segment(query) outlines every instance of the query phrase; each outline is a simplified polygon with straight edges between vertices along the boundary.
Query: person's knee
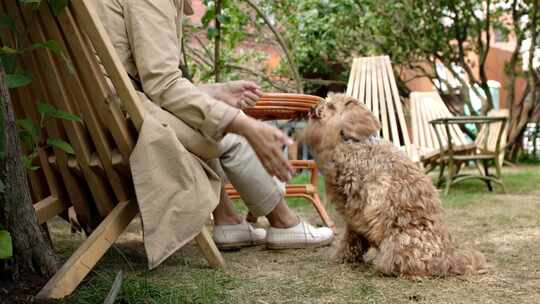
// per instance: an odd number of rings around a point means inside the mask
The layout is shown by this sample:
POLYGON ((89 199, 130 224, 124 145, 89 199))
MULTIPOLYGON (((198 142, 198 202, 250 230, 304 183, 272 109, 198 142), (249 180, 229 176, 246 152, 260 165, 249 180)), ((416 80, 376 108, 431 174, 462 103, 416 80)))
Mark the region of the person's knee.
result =
POLYGON ((224 152, 220 158, 222 162, 231 162, 235 163, 240 162, 244 162, 248 159, 255 157, 254 151, 252 149, 248 141, 244 137, 234 134, 228 134, 221 144, 224 146, 224 152))

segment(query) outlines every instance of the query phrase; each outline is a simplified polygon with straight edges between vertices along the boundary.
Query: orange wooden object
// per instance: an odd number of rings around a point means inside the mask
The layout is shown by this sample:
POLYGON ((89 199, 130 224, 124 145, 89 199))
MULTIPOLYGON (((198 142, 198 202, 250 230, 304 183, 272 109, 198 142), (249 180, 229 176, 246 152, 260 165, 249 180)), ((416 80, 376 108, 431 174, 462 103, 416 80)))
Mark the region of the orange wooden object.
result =
MULTIPOLYGON (((307 118, 313 106, 317 105, 322 99, 316 96, 301 94, 270 93, 264 95, 255 107, 246 110, 246 114, 261 120, 296 119, 307 118)), ((317 191, 318 178, 317 165, 313 160, 295 160, 291 162, 294 168, 298 170, 307 168, 310 172, 310 183, 306 184, 286 184, 285 197, 300 197, 309 200, 313 205, 325 225, 335 231, 336 227, 335 224, 328 214, 323 204, 317 191)), ((231 199, 237 199, 241 197, 231 184, 226 186, 227 193, 231 199)))

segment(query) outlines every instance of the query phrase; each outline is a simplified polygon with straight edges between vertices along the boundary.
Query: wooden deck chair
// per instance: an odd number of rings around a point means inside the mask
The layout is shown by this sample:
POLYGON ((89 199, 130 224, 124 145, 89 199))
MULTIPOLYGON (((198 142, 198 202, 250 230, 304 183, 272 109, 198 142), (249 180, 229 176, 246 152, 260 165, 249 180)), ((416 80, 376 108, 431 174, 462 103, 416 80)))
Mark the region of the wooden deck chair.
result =
MULTIPOLYGON (((437 166, 441 148, 434 129, 430 121, 441 118, 449 118, 454 116, 448 109, 437 92, 411 92, 410 100, 413 144, 418 148, 420 160, 428 172, 437 166)), ((476 149, 476 143, 472 142, 460 128, 458 125, 450 125, 450 130, 454 146, 453 145, 454 152, 465 153, 476 149)), ((446 133, 441 129, 439 133, 443 138, 443 142, 447 143, 446 133)), ((443 128, 441 125, 436 128, 443 128)))
MULTIPOLYGON (((482 151, 491 152, 495 152, 497 144, 497 136, 499 131, 503 124, 501 123, 494 123, 482 127, 479 132, 476 140, 475 140, 477 148, 482 151)), ((509 109, 500 109, 498 110, 492 110, 488 112, 488 117, 505 117, 509 119, 509 109)), ((509 124, 506 124, 501 136, 500 142, 500 146, 502 147, 506 146, 507 142, 509 124)), ((505 153, 505 149, 501 149, 499 153, 499 163, 502 165, 504 162, 505 153)))
MULTIPOLYGON (((441 149, 440 143, 448 143, 448 133, 452 141, 452 154, 458 158, 465 156, 469 157, 474 154, 478 155, 498 153, 498 160, 495 164, 498 178, 501 174, 501 168, 504 158, 504 149, 498 149, 497 144, 499 141, 499 148, 506 144, 507 131, 506 122, 499 122, 483 124, 475 141, 471 141, 461 129, 458 124, 448 124, 448 132, 445 129, 445 124, 438 124, 434 127, 430 122, 438 119, 455 118, 448 109, 437 92, 411 92, 411 115, 413 135, 413 143, 419 147, 421 161, 428 172, 441 164, 440 156, 448 150, 447 145, 441 149), (439 142, 437 135, 441 137, 439 142), (501 130, 504 125, 505 130, 501 130)), ((501 110, 493 110, 488 113, 488 117, 503 117, 508 118, 509 111, 505 109, 501 110)), ((487 168, 485 168, 483 162, 475 162, 481 174, 485 174, 487 168)), ((438 184, 442 185, 445 165, 440 167, 438 184)), ((456 176, 464 162, 457 162, 456 170, 449 175, 456 176)), ((448 193, 449 189, 449 184, 444 192, 448 193)), ((491 184, 487 185, 491 190, 491 184)))
MULTIPOLYGON (((437 92, 411 92, 411 110, 412 132, 413 144, 419 147, 420 158, 425 162, 428 162, 436 156, 440 148, 433 128, 429 122, 438 118, 453 117, 437 92)), ((500 123, 489 124, 489 130, 484 125, 473 144, 458 126, 451 126, 452 133, 458 149, 469 150, 484 146, 491 151, 495 151, 496 141, 496 135, 501 125, 500 123)), ((508 117, 510 112, 506 109, 500 110, 492 110, 487 114, 491 117, 508 117)), ((507 130, 504 130, 501 142, 502 147, 506 144, 507 130)), ((504 150, 500 154, 501 162, 504 158, 504 150)))
POLYGON ((439 118, 430 122, 434 127, 438 139, 442 148, 440 150, 440 165, 439 186, 442 182, 445 167, 449 167, 444 181, 446 185, 444 193, 448 194, 451 186, 462 181, 470 179, 479 179, 485 182, 490 192, 493 191, 492 183, 499 184, 502 188, 503 192, 507 192, 502 178, 501 170, 502 164, 500 160, 501 142, 502 136, 506 129, 507 117, 494 115, 490 116, 467 116, 439 118), (450 125, 461 125, 470 123, 482 124, 484 135, 475 142, 477 148, 467 153, 455 153, 453 145, 453 136, 450 130, 450 125), (480 171, 480 175, 471 173, 459 174, 459 170, 463 164, 467 164, 473 162, 480 171), (493 163, 496 170, 496 174, 489 174, 489 168, 493 163), (490 146, 493 142, 493 138, 495 138, 495 147, 492 151, 490 146), (442 138, 443 131, 445 133, 446 143, 442 138), (442 129, 437 127, 442 125, 442 129))
MULTIPOLYGON (((0 5, 0 15, 6 14, 14 20, 17 28, 17 41, 20 47, 28 47, 33 44, 54 40, 62 51, 62 55, 43 49, 23 53, 20 60, 23 67, 32 74, 33 80, 29 86, 11 91, 18 118, 29 117, 39 126, 38 101, 45 101, 64 111, 80 116, 83 122, 63 120, 50 120, 46 125, 46 137, 61 139, 71 144, 75 153, 69 154, 58 148, 42 148, 38 150, 39 170, 29 173, 32 193, 39 223, 43 223, 73 207, 80 225, 89 236, 38 294, 39 298, 62 298, 72 293, 138 213, 138 209, 130 176, 129 157, 137 139, 137 131, 143 123, 143 112, 135 91, 99 19, 87 0, 72 0, 67 8, 55 16, 45 0, 37 10, 16 0, 1 0, 0 5), (106 70, 131 120, 127 120, 110 90, 97 60, 96 54, 106 70), (72 63, 72 70, 67 67, 66 62, 72 63)), ((223 267, 223 260, 206 228, 195 239, 211 267, 223 267)), ((15 37, 5 32, 3 43, 14 45, 15 37)))
POLYGON ((409 130, 405 117, 404 108, 401 101, 390 60, 388 56, 378 56, 376 57, 363 57, 354 59, 348 83, 346 94, 359 100, 365 104, 381 122, 381 136, 395 145, 405 150, 408 156, 414 161, 418 161, 419 159, 417 151, 410 141, 409 130))

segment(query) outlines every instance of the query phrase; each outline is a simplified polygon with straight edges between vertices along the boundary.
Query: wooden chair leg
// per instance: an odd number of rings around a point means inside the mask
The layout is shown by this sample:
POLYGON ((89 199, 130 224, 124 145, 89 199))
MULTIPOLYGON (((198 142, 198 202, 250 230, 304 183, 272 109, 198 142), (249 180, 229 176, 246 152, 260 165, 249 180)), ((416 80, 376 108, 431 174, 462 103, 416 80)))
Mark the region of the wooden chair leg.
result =
MULTIPOLYGON (((485 161, 483 162, 484 170, 484 176, 489 177, 489 165, 487 161, 485 161)), ((492 192, 493 192, 493 188, 490 180, 486 180, 486 183, 489 191, 492 192)))
POLYGON ((449 194, 449 191, 453 181, 454 177, 454 167, 455 165, 451 159, 448 164, 448 172, 446 180, 446 182, 444 194, 447 195, 449 194))
POLYGON ((196 242, 202 254, 204 255, 208 262, 210 267, 215 268, 224 268, 225 265, 224 260, 220 252, 214 242, 210 233, 206 227, 203 228, 200 233, 195 239, 196 242))
POLYGON ((60 299, 71 294, 117 239, 137 214, 138 208, 135 202, 126 201, 119 203, 95 230, 91 234, 60 269, 47 283, 38 294, 36 298, 45 299, 60 299))
POLYGON ((439 166, 439 174, 437 182, 437 187, 441 187, 443 183, 444 179, 444 173, 446 165, 442 160, 439 166))

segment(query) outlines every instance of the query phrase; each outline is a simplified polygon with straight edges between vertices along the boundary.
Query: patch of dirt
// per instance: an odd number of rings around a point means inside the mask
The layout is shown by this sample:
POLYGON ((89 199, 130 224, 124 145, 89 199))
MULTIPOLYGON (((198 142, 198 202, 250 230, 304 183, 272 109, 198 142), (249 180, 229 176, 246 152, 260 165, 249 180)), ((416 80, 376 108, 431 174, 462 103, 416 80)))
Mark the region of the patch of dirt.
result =
POLYGON ((42 288, 45 284, 47 280, 41 276, 35 275, 23 275, 24 280, 16 282, 12 282, 0 281, 0 304, 46 304, 51 302, 44 300, 39 300, 35 299, 33 295, 42 288))

